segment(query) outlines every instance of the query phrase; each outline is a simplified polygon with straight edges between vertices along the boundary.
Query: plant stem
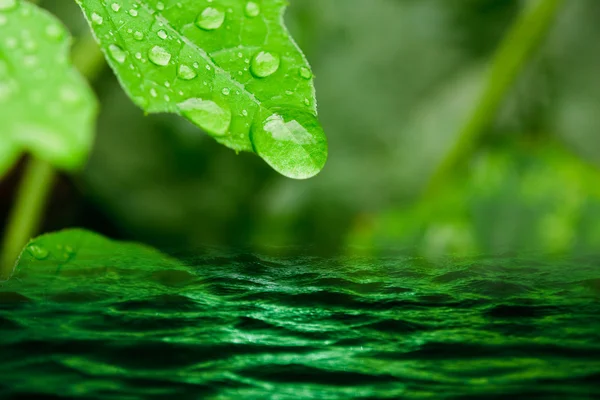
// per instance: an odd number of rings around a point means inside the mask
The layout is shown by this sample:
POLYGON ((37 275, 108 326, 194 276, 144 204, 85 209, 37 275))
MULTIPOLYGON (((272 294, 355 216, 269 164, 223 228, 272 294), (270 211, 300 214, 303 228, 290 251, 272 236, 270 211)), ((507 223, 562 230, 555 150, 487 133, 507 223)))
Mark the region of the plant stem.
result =
POLYGON ((437 168, 425 192, 425 196, 430 196, 445 180, 451 171, 475 149, 479 137, 482 133, 492 122, 503 102, 507 93, 544 36, 558 12, 563 0, 537 0, 532 4, 528 5, 510 28, 495 54, 481 95, 473 112, 461 130, 458 139, 437 168))
MULTIPOLYGON (((15 263, 20 253, 29 240, 36 234, 40 226, 44 208, 51 191, 56 173, 52 166, 48 163, 39 159, 31 157, 28 162, 18 189, 13 208, 10 213, 8 224, 5 230, 0 257, 0 280, 8 279, 13 271, 15 263)), ((73 63, 88 80, 92 81, 98 76, 104 65, 104 58, 92 36, 88 34, 79 40, 74 47, 72 54, 73 63)))
POLYGON ((0 263, 0 279, 7 279, 12 272, 15 263, 23 247, 37 231, 45 205, 54 181, 55 173, 51 165, 44 161, 32 157, 29 161, 23 175, 5 233, 2 249, 2 255, 0 263))

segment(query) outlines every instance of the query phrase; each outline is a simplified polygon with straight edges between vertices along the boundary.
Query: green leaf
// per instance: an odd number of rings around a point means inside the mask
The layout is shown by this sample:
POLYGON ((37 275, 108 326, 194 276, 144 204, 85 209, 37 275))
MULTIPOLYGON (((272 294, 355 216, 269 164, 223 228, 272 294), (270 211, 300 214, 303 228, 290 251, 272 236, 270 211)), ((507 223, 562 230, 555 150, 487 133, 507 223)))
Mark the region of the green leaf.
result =
POLYGON ((79 229, 70 229, 37 237, 26 246, 20 256, 12 279, 4 284, 5 289, 12 290, 20 285, 24 285, 18 292, 33 298, 43 296, 54 291, 77 292, 85 291, 85 287, 91 283, 97 285, 101 282, 106 282, 106 293, 118 292, 129 285, 141 286, 147 291, 162 291, 166 288, 175 288, 184 283, 188 284, 199 278, 190 273, 189 269, 173 259, 150 247, 140 244, 114 241, 92 232, 79 229))
POLYGON ((327 145, 324 133, 318 122, 312 73, 306 60, 282 24, 285 0, 162 0, 78 0, 108 60, 128 94, 138 106, 150 113, 167 112, 182 115, 214 137, 219 142, 237 151, 254 151, 275 169, 288 177, 302 179, 314 176, 323 168, 327 155, 327 145))
POLYGON ((87 156, 92 145, 96 110, 96 101, 92 92, 84 80, 69 62, 70 37, 65 28, 54 17, 32 4, 18 0, 0 0, 0 136, 0 175, 4 174, 23 151, 27 151, 59 168, 70 170, 80 168, 87 156))

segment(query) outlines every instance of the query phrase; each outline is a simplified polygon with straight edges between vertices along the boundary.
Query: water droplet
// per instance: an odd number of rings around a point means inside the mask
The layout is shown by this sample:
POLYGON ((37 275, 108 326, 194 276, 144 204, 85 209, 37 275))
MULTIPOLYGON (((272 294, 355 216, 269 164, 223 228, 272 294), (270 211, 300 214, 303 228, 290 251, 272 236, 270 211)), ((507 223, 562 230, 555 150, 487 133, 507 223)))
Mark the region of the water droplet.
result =
POLYGON ((11 49, 16 47, 18 43, 16 39, 12 37, 8 37, 5 42, 7 47, 11 49))
POLYGON ((191 98, 184 102, 177 104, 183 115, 202 128, 208 133, 215 136, 222 136, 227 134, 232 118, 230 109, 219 105, 213 101, 209 100, 204 100, 200 98, 191 98))
POLYGON ((197 75, 195 71, 187 65, 185 64, 181 64, 178 68, 177 74, 180 79, 186 80, 190 80, 194 79, 197 75))
POLYGON ((228 96, 230 93, 230 89, 228 88, 223 88, 222 90, 222 94, 228 96))
POLYGON ((35 258, 39 260, 41 260, 46 259, 49 255, 49 251, 43 247, 41 246, 32 244, 27 247, 27 251, 35 258))
POLYGON ((4 14, 0 14, 0 26, 1 26, 5 25, 8 21, 8 16, 7 18, 4 14))
POLYGON ((140 52, 136 52, 135 54, 135 58, 139 60, 142 58, 142 54, 140 52))
POLYGON ((245 13, 247 16, 252 18, 258 16, 260 13, 260 7, 257 3, 253 1, 248 1, 250 2, 246 3, 245 9, 245 13))
POLYGON ((125 61, 126 57, 126 54, 124 50, 120 47, 114 44, 112 44, 108 46, 109 53, 112 59, 121 64, 125 61))
POLYGON ((111 4, 111 8, 114 12, 118 12, 120 10, 121 6, 117 3, 113 3, 111 4))
POLYGON ((198 27, 205 30, 215 30, 221 27, 225 19, 225 13, 217 8, 211 7, 207 7, 199 14, 195 22, 198 27))
POLYGON ((280 64, 280 59, 278 55, 268 52, 262 51, 257 54, 253 57, 251 64, 251 71, 254 76, 258 78, 264 78, 269 76, 276 72, 279 68, 280 64))
POLYGON ((63 86, 60 90, 60 97, 62 101, 69 103, 73 103, 77 102, 80 98, 80 96, 76 89, 70 86, 63 86))
POLYGON ((17 6, 17 0, 0 0, 0 11, 8 11, 16 8, 17 6))
POLYGON ((151 88, 150 93, 152 97, 157 97, 157 91, 153 88, 151 88))
POLYGON ((128 13, 132 16, 135 17, 137 17, 138 13, 138 11, 134 9, 130 9, 128 13))
POLYGON ((276 115, 265 110, 252 126, 251 133, 251 138, 257 153, 270 165, 276 170, 286 176, 296 179, 307 179, 317 174, 324 166, 327 156, 327 142, 323 131, 314 115, 297 109, 280 109, 276 115), (290 160, 295 160, 291 164, 290 160))
POLYGON ((164 40, 165 38, 166 40, 168 36, 166 32, 166 31, 163 30, 159 30, 157 33, 158 37, 164 40))
POLYGON ((164 10, 164 4, 162 2, 158 2, 156 5, 157 10, 162 11, 164 10))
POLYGON ((162 47, 158 46, 153 46, 148 53, 148 57, 150 61, 156 65, 161 66, 167 66, 171 58, 171 54, 167 50, 162 47))
POLYGON ((60 26, 53 24, 47 26, 45 31, 48 36, 53 39, 61 39, 63 35, 63 31, 60 27, 60 26))
POLYGON ((142 32, 138 31, 137 31, 133 33, 134 40, 135 39, 139 41, 142 41, 144 38, 144 34, 142 32))
POLYGON ((98 25, 102 25, 103 23, 103 17, 98 14, 94 12, 93 14, 92 12, 91 18, 93 22, 94 23, 98 25))
POLYGON ((312 78, 313 76, 313 75, 310 69, 306 67, 301 67, 299 70, 299 74, 302 78, 307 80, 312 78))

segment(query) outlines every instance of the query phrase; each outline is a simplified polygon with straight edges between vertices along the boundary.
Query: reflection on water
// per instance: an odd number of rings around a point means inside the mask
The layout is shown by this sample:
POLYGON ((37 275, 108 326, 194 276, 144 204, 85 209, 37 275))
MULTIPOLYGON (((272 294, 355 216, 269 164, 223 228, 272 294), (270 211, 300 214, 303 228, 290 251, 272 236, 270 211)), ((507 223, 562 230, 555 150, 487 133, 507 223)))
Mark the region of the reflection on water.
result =
POLYGON ((0 394, 2 398, 61 398, 178 399, 197 398, 220 399, 293 399, 504 398, 509 394, 531 398, 547 397, 598 398, 600 375, 600 258, 545 262, 533 259, 475 258, 432 263, 413 258, 268 258, 236 253, 188 260, 188 269, 172 271, 149 267, 126 271, 108 267, 100 271, 72 272, 50 279, 14 280, 0 289, 0 394))

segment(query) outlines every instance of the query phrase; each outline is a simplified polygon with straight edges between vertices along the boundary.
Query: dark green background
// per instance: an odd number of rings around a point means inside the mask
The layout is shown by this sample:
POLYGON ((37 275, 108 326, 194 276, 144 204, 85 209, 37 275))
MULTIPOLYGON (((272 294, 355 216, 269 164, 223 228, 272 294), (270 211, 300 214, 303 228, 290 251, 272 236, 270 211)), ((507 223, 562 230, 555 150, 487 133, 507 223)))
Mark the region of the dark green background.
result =
MULTIPOLYGON (((280 176, 253 154, 234 154, 179 117, 164 115, 144 116, 125 95, 108 68, 93 85, 102 103, 96 146, 83 174, 62 179, 55 191, 44 230, 52 230, 70 226, 84 226, 118 238, 136 239, 164 248, 190 252, 206 244, 242 246, 258 250, 285 245, 308 247, 319 253, 367 251, 374 246, 410 248, 427 255, 539 251, 563 254, 595 251, 600 240, 600 177, 597 170, 600 155, 600 2, 593 0, 566 1, 553 25, 512 89, 493 125, 486 130, 460 168, 445 175, 443 190, 430 197, 421 196, 424 186, 457 135, 456 116, 469 111, 476 102, 482 74, 504 34, 526 2, 514 0, 293 0, 286 17, 290 28, 315 70, 320 117, 329 139, 330 155, 325 171, 310 181, 293 181, 280 176)), ((47 0, 41 4, 60 16, 77 36, 88 30, 74 2, 47 0)), ((7 209, 19 168, 2 183, 2 210, 7 209)))

